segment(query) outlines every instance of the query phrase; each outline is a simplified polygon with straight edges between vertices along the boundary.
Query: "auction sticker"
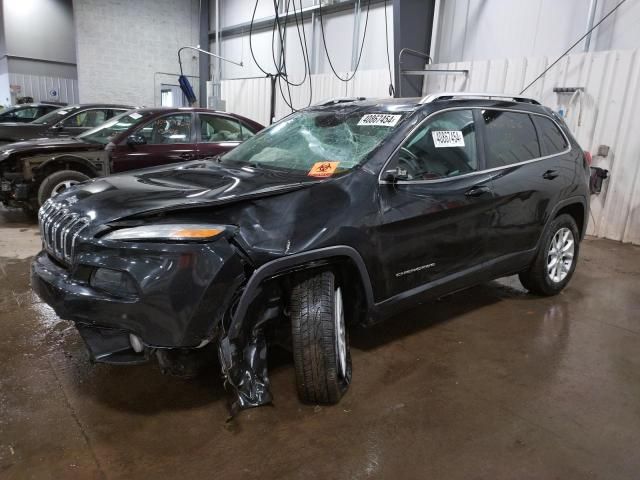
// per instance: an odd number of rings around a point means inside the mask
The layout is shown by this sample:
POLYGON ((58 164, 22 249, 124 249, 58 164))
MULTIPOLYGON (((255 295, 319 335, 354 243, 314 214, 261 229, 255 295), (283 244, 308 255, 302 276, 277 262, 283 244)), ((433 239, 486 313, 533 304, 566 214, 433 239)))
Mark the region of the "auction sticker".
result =
POLYGON ((385 126, 392 127, 396 125, 400 119, 401 119, 402 115, 387 114, 365 114, 360 120, 357 125, 372 126, 385 126))
POLYGON ((435 148, 456 147, 465 147, 464 139, 463 135, 461 131, 432 131, 432 136, 435 148))
POLYGON ((340 162, 338 161, 325 161, 321 162, 316 162, 308 173, 308 176, 321 178, 330 177, 334 173, 338 166, 340 162))

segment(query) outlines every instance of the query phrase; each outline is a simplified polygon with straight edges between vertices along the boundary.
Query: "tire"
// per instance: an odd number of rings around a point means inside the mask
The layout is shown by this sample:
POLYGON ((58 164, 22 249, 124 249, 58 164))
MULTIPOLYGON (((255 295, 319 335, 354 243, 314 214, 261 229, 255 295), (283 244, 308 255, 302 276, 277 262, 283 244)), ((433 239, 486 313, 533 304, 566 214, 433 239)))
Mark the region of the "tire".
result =
POLYGON ((72 186, 90 179, 88 176, 80 172, 72 170, 61 170, 53 173, 45 178, 39 186, 37 198, 39 207, 40 206, 51 197, 72 186))
POLYGON ((292 327, 292 341, 297 389, 299 397, 302 401, 310 403, 333 404, 338 402, 347 390, 351 380, 351 359, 347 332, 345 328, 344 313, 342 302, 342 291, 337 284, 334 274, 328 270, 304 277, 293 287, 290 302, 290 312, 292 327), (342 346, 337 340, 342 337, 342 346))
POLYGON ((532 293, 543 296, 554 296, 564 289, 571 279, 576 267, 579 250, 579 233, 575 220, 569 214, 563 214, 554 219, 544 232, 535 258, 530 267, 519 274, 520 281, 525 288, 532 293))

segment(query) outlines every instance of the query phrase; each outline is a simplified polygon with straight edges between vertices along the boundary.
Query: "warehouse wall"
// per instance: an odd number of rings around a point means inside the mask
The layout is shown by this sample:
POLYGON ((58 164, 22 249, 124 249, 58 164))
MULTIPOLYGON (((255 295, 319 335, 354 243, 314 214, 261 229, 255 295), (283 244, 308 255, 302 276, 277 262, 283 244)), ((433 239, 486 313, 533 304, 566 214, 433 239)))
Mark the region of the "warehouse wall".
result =
MULTIPOLYGON (((585 32, 590 0, 440 0, 438 31, 436 39, 435 62, 482 60, 494 58, 511 58, 527 56, 558 56, 585 32)), ((591 51, 636 48, 640 43, 640 30, 636 27, 640 22, 640 1, 628 0, 592 34, 591 51)), ((595 17, 596 22, 614 7, 621 0, 598 0, 595 17)), ((583 51, 584 43, 576 47, 575 52, 583 51)))
MULTIPOLYGON (((337 71, 348 72, 352 67, 352 54, 354 23, 354 13, 352 8, 344 11, 323 16, 326 42, 332 62, 337 71)), ((377 3, 370 8, 366 40, 359 69, 364 70, 387 69, 385 30, 385 7, 383 3, 377 3)), ((225 79, 263 75, 249 53, 248 27, 246 33, 221 40, 221 49, 222 55, 237 61, 242 60, 244 66, 240 67, 222 62, 221 77, 225 79)), ((314 74, 332 73, 323 47, 319 22, 316 17, 315 28, 310 19, 304 22, 308 48, 312 61, 311 69, 314 74)), ((223 27, 249 22, 255 5, 254 0, 221 0, 220 5, 220 16, 223 27)), ((304 64, 297 31, 294 23, 287 30, 287 68, 294 81, 300 81, 304 74, 304 64)), ((272 54, 272 32, 270 28, 252 34, 252 45, 258 62, 268 72, 275 72, 272 54)), ((387 6, 389 45, 389 52, 393 69, 393 12, 390 0, 387 6)), ((273 16, 273 3, 269 1, 260 1, 256 13, 256 20, 273 16)), ((360 40, 364 31, 367 3, 363 0, 360 31, 360 40)), ((311 0, 303 0, 303 8, 318 3, 311 0)), ((215 29, 215 17, 213 17, 211 31, 215 29)), ((213 15, 215 2, 211 2, 211 9, 213 15)), ((215 48, 216 43, 212 42, 211 49, 215 48)), ((357 49, 361 48, 359 39, 357 49)))
POLYGON ((64 87, 75 84, 77 76, 74 31, 74 21, 71 0, 2 0, 0 11, 1 38, 0 43, 0 55, 4 56, 0 70, 0 104, 10 104, 19 96, 31 96, 37 101, 41 100, 67 102, 78 101, 73 89, 64 87), (8 85, 13 85, 13 96, 10 89, 8 85))
MULTIPOLYGON (((640 50, 619 50, 576 54, 566 57, 528 90, 526 95, 540 100, 544 104, 556 110, 561 105, 566 113, 566 121, 582 147, 594 154, 593 164, 609 170, 611 177, 605 181, 603 192, 598 196, 592 196, 588 234, 640 245, 640 136, 635 133, 634 117, 640 108, 640 50), (572 104, 570 95, 553 93, 553 87, 584 87, 583 101, 576 97, 572 104), (596 155, 599 145, 610 146, 607 157, 596 155)), ((550 64, 550 57, 522 57, 518 58, 441 64, 432 68, 469 69, 469 76, 453 75, 428 76, 425 87, 425 93, 469 91, 518 93, 550 64)))
MULTIPOLYGON (((74 0, 73 5, 77 24, 76 35, 80 102, 96 102, 105 101, 150 106, 159 104, 160 83, 176 84, 179 71, 177 51, 181 46, 198 44, 198 16, 199 0, 74 0), (155 72, 165 72, 173 75, 159 74, 155 72)), ((183 63, 185 74, 198 75, 198 62, 191 52, 183 52, 183 63)))

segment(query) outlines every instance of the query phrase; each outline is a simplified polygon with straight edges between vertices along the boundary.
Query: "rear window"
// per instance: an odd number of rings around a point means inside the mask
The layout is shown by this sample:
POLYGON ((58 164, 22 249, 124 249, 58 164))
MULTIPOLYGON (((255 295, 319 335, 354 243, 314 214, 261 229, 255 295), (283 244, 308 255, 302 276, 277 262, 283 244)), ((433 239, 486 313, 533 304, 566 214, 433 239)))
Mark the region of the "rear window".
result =
POLYGON ((560 153, 567 149, 568 145, 565 137, 555 123, 550 119, 544 116, 534 115, 533 117, 537 128, 541 146, 542 155, 551 155, 560 153))
POLYGON ((484 123, 487 167, 494 168, 517 163, 540 157, 541 154, 536 132, 532 119, 528 114, 495 110, 482 110, 482 119, 484 123))

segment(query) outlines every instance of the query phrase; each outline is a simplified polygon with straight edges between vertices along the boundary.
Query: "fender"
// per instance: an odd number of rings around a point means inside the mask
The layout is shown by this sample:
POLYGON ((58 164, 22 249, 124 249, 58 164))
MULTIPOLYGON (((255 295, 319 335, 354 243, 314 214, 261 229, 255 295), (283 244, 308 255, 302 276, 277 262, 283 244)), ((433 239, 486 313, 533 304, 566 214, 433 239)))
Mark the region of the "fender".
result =
MULTIPOLYGON (((33 168, 34 171, 41 170, 57 162, 66 162, 72 164, 80 164, 87 168, 96 176, 100 175, 100 173, 93 162, 83 157, 71 154, 61 154, 61 155, 52 157, 46 160, 42 163, 33 168)), ((31 160, 26 157, 25 161, 29 162, 31 160)), ((38 158, 36 157, 30 157, 33 158, 38 158)))
POLYGON ((344 245, 337 245, 304 252, 276 259, 266 263, 253 272, 244 290, 232 319, 228 334, 229 339, 239 338, 249 305, 256 297, 259 288, 263 281, 279 274, 290 272, 320 261, 346 257, 353 261, 358 270, 365 293, 367 308, 370 309, 374 305, 372 284, 366 266, 361 256, 354 248, 344 245))
POLYGON ((549 224, 556 216, 559 210, 567 206, 571 205, 578 204, 582 205, 584 213, 583 226, 580 237, 580 240, 583 240, 587 230, 589 214, 589 202, 587 198, 583 195, 579 195, 566 198, 557 202, 551 212, 550 215, 545 223, 543 232, 547 228, 549 224))

